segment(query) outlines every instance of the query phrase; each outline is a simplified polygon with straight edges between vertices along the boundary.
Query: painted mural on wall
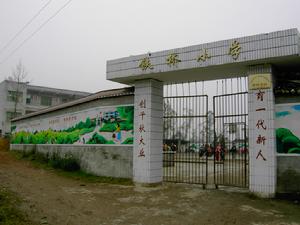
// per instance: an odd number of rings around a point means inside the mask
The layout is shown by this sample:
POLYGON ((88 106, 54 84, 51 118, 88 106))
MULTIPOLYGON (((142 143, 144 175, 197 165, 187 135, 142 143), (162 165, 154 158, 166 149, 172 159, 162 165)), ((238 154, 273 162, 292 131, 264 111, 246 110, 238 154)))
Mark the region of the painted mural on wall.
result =
POLYGON ((300 154, 300 103, 295 103, 291 104, 279 104, 275 106, 276 116, 275 124, 276 128, 276 132, 277 150, 278 153, 296 154, 300 154))
POLYGON ((130 105, 126 106, 106 107, 91 108, 87 110, 44 119, 37 120, 26 123, 17 123, 17 125, 12 127, 12 144, 76 144, 80 145, 85 144, 133 144, 133 126, 134 106, 130 105))

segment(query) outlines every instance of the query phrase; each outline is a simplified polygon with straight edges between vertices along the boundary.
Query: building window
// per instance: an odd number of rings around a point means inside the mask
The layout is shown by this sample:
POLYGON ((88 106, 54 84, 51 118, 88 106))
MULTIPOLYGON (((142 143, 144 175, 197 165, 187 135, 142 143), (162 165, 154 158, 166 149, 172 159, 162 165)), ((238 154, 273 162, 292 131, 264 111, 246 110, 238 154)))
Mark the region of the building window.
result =
POLYGON ((235 123, 230 123, 229 126, 229 133, 232 134, 236 133, 237 131, 237 124, 235 123))
POLYGON ((40 103, 40 98, 36 95, 31 95, 31 103, 29 104, 34 105, 39 105, 40 103))
POLYGON ((41 96, 41 105, 46 106, 51 106, 52 104, 52 98, 48 96, 41 96))
POLYGON ((13 102, 17 102, 15 101, 21 102, 23 98, 23 94, 22 92, 12 91, 8 91, 7 96, 7 100, 13 102))
POLYGON ((6 120, 9 121, 14 118, 18 117, 22 115, 23 114, 19 112, 13 113, 15 112, 8 112, 10 111, 6 112, 6 120))
POLYGON ((30 110, 27 110, 26 109, 25 114, 27 114, 35 112, 35 111, 30 110))
POLYGON ((29 95, 27 95, 26 100, 26 104, 30 104, 31 102, 31 96, 29 95))
POLYGON ((68 99, 67 98, 63 98, 61 99, 62 103, 67 103, 68 101, 68 99))

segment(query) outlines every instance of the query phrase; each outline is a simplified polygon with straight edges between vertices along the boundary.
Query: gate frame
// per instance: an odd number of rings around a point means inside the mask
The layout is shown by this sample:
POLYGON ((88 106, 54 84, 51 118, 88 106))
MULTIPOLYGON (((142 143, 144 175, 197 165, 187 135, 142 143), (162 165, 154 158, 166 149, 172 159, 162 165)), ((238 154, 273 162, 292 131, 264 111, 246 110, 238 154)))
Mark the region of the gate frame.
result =
MULTIPOLYGON (((140 98, 148 99, 150 104, 154 103, 157 95, 150 80, 155 80, 162 83, 167 82, 178 82, 212 80, 217 79, 239 77, 243 74, 262 78, 266 75, 273 76, 272 67, 288 63, 291 67, 300 63, 300 45, 299 32, 296 28, 248 36, 191 46, 132 56, 107 61, 107 79, 129 85, 134 84, 139 90, 135 89, 135 106, 138 110, 140 98)), ((255 90, 249 88, 248 104, 249 108, 249 134, 250 172, 249 191, 264 197, 274 197, 276 190, 277 166, 274 120, 274 99, 272 78, 266 80, 255 79, 253 87, 261 87, 265 86, 267 101, 262 102, 267 111, 258 115, 253 108, 259 105, 255 101, 255 90), (262 160, 257 158, 261 150, 255 143, 257 133, 257 117, 262 115, 269 128, 264 134, 268 140, 263 152, 268 160, 262 160)), ((157 161, 161 157, 162 139, 162 130, 151 128, 162 123, 162 99, 157 106, 147 109, 150 117, 146 119, 150 129, 145 140, 149 145, 144 149, 145 157, 137 157, 140 150, 137 124, 135 124, 135 135, 133 151, 133 161, 134 166, 133 177, 135 182, 151 184, 162 182, 161 163, 157 161)), ((159 86, 159 94, 162 93, 159 86)), ((134 113, 140 113, 137 109, 134 113)))
MULTIPOLYGON (((235 186, 245 188, 249 188, 249 175, 250 177, 249 168, 249 136, 247 139, 247 125, 249 113, 249 109, 248 109, 246 114, 242 113, 242 114, 233 114, 226 115, 226 111, 223 115, 216 116, 217 109, 216 106, 216 99, 229 96, 248 95, 248 91, 243 91, 245 92, 240 92, 228 94, 225 94, 213 96, 213 102, 214 134, 214 150, 216 150, 217 141, 216 128, 217 119, 220 118, 223 120, 222 118, 235 118, 242 117, 242 118, 246 117, 246 121, 243 121, 244 125, 244 146, 248 146, 247 150, 247 154, 243 154, 243 158, 244 174, 242 185, 226 184, 224 181, 224 166, 226 159, 223 162, 223 182, 219 183, 217 180, 216 175, 216 155, 214 151, 214 184, 216 188, 217 189, 219 185, 228 186, 235 186)), ((222 130, 222 135, 225 136, 224 126, 224 122, 222 125, 223 126, 222 130)), ((247 100, 244 104, 248 104, 247 100)), ((249 125, 248 127, 248 132, 249 130, 249 125)))
MULTIPOLYGON (((192 98, 203 98, 204 100, 204 104, 206 109, 205 113, 200 115, 184 116, 181 115, 177 116, 167 116, 163 115, 164 123, 166 118, 195 118, 205 118, 205 143, 203 143, 204 147, 208 142, 208 95, 200 94, 202 95, 196 94, 194 95, 183 95, 169 96, 163 97, 163 101, 165 105, 165 99, 171 99, 192 98)), ((193 183, 193 181, 191 182, 187 182, 183 180, 185 179, 176 179, 175 177, 175 181, 166 180, 165 177, 165 170, 163 167, 163 181, 169 182, 182 183, 187 183, 198 184, 203 185, 204 190, 205 189, 207 184, 208 184, 208 157, 206 154, 204 163, 201 159, 199 162, 185 161, 174 161, 176 167, 176 162, 181 163, 199 163, 199 170, 201 171, 202 167, 203 168, 202 164, 205 164, 205 179, 200 179, 202 181, 193 183), (200 182, 203 181, 204 180, 204 182, 200 182)), ((165 157, 163 157, 163 165, 168 163, 171 161, 165 160, 165 157)), ((165 132, 163 129, 163 142, 165 139, 165 132)), ((202 105, 202 103, 199 104, 202 105)))

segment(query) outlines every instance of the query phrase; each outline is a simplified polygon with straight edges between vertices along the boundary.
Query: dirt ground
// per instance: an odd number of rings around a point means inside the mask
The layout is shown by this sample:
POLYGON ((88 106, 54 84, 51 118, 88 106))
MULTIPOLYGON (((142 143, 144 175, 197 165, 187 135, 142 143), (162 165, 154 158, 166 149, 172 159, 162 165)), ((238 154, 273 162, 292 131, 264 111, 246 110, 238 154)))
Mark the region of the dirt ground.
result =
POLYGON ((41 224, 64 225, 168 225, 185 225, 202 224, 211 225, 238 224, 245 225, 249 224, 258 225, 268 224, 293 225, 300 224, 300 205, 295 203, 276 200, 257 199, 246 193, 230 188, 219 190, 204 190, 199 186, 191 185, 167 184, 157 187, 142 187, 92 183, 88 183, 60 176, 51 171, 36 168, 32 166, 30 162, 17 160, 5 151, 0 151, 0 185, 5 187, 16 193, 23 201, 21 208, 34 223, 41 224))

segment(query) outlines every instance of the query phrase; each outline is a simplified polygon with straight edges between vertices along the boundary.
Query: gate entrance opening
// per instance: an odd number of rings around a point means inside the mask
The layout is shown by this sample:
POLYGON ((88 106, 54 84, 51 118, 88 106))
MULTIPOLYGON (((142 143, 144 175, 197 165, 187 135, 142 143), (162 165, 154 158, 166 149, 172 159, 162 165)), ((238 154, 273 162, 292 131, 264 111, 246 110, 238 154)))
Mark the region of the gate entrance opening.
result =
POLYGON ((249 167, 248 122, 248 111, 247 107, 248 101, 248 92, 239 92, 241 93, 226 94, 213 97, 214 127, 214 184, 219 185, 225 185, 243 187, 248 187, 249 181, 249 167))
POLYGON ((207 88, 205 82, 194 82, 179 84, 173 84, 165 85, 164 90, 164 117, 163 162, 163 180, 167 182, 186 183, 200 184, 204 185, 209 184, 234 186, 243 187, 248 187, 249 182, 248 155, 248 133, 247 84, 246 78, 235 79, 216 81, 212 88, 207 89, 208 94, 205 94, 207 88), (213 88, 218 93, 222 94, 213 96, 213 88), (229 94, 226 92, 236 92, 229 94))

